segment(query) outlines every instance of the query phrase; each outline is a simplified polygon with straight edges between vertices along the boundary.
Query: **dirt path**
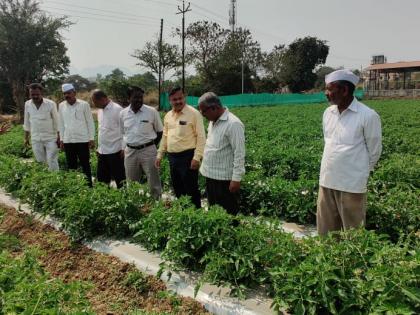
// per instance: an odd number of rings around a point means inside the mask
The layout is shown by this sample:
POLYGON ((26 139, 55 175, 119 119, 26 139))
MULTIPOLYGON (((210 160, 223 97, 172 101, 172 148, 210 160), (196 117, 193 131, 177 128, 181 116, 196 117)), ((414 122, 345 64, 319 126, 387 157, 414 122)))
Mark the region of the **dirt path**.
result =
POLYGON ((67 236, 51 227, 37 222, 30 216, 20 213, 13 209, 0 205, 5 212, 0 227, 0 232, 15 235, 26 247, 38 247, 42 253, 39 259, 43 267, 54 277, 59 278, 67 282, 77 280, 91 282, 92 288, 87 292, 94 311, 100 314, 128 314, 131 310, 139 309, 149 312, 180 314, 208 314, 202 305, 192 299, 180 297, 167 292, 164 283, 155 277, 149 276, 139 273, 135 267, 129 264, 121 262, 117 258, 97 253, 82 245, 72 244, 67 236))

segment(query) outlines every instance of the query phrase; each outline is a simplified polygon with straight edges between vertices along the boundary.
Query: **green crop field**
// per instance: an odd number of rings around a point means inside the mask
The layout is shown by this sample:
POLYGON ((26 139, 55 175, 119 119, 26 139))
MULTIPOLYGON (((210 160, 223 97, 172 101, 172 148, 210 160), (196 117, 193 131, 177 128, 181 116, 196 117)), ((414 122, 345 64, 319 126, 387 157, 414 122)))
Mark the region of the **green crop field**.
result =
MULTIPOLYGON (((321 238, 309 238, 296 242, 292 236, 278 229, 280 219, 305 224, 314 223, 315 208, 318 186, 318 177, 323 145, 321 120, 326 104, 242 108, 233 110, 246 125, 246 174, 241 187, 241 216, 234 217, 217 207, 196 210, 185 200, 155 203, 148 195, 144 186, 133 184, 120 190, 112 190, 98 183, 93 189, 86 188, 83 175, 64 171, 50 173, 36 163, 23 163, 21 158, 31 155, 23 147, 23 131, 19 126, 0 138, 0 186, 27 202, 38 212, 57 217, 74 240, 89 239, 99 235, 128 237, 151 250, 159 250, 166 263, 166 267, 185 268, 202 272, 202 281, 231 286, 233 294, 244 296, 249 288, 265 288, 274 300, 273 308, 295 314, 415 314, 420 312, 420 233, 420 102, 412 100, 367 101, 381 116, 383 127, 383 155, 369 181, 367 230, 357 230, 321 238)), ((163 168, 162 177, 168 188, 169 178, 167 166, 163 168)))

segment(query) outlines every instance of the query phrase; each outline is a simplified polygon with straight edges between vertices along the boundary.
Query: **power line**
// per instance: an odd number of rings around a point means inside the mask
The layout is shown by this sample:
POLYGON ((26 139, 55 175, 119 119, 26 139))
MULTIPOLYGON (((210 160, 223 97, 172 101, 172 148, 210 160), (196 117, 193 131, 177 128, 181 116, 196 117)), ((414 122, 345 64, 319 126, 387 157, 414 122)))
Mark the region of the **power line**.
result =
MULTIPOLYGON (((65 8, 60 8, 54 7, 44 6, 44 8, 55 10, 58 10, 68 12, 68 11, 73 12, 84 14, 109 18, 113 19, 117 19, 123 21, 138 21, 138 19, 132 18, 124 18, 119 16, 111 15, 107 15, 95 13, 93 13, 86 11, 76 10, 65 8)), ((154 21, 148 21, 147 22, 151 23, 154 21)))
POLYGON ((44 11, 54 15, 61 18, 66 17, 77 18, 93 20, 109 22, 115 23, 132 25, 141 26, 152 26, 154 27, 158 25, 156 24, 157 25, 151 24, 144 24, 131 22, 127 21, 119 20, 114 20, 102 18, 91 17, 87 16, 73 15, 63 14, 59 12, 50 11, 48 10, 44 10, 44 11))
POLYGON ((127 12, 117 11, 100 9, 91 7, 75 5, 73 4, 69 5, 68 3, 59 1, 48 0, 48 2, 50 2, 61 5, 69 7, 73 7, 91 10, 100 12, 111 13, 114 15, 122 15, 125 19, 128 15, 129 16, 148 19, 155 20, 157 19, 149 16, 138 15, 127 12))
MULTIPOLYGON (((148 16, 134 14, 132 13, 120 11, 115 11, 95 8, 93 7, 82 6, 76 5, 70 5, 67 3, 59 1, 54 1, 50 0, 47 2, 51 2, 65 7, 67 12, 68 11, 79 12, 85 14, 99 15, 100 16, 115 18, 126 20, 139 20, 136 18, 144 19, 148 19, 152 22, 158 22, 160 19, 148 16), (112 15, 104 15, 94 14, 86 11, 82 11, 71 9, 67 9, 67 7, 73 8, 73 7, 85 9, 95 12, 99 12, 112 13, 112 15), (131 16, 132 17, 127 17, 127 16, 131 16)), ((52 9, 65 10, 62 8, 57 8, 49 7, 52 9)), ((170 22, 168 23, 176 27, 177 25, 173 23, 170 22)))

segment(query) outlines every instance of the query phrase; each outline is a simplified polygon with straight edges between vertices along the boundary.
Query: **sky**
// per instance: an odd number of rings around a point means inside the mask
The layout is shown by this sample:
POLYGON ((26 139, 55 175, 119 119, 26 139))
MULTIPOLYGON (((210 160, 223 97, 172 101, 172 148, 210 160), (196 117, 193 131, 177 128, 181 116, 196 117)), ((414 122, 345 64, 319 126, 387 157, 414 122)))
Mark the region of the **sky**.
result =
MULTIPOLYGON (((420 28, 420 0, 237 0, 237 26, 249 28, 255 40, 259 41, 263 51, 269 51, 276 45, 283 44, 288 45, 296 39, 308 36, 313 36, 326 41, 331 48, 327 61, 327 66, 357 69, 368 66, 372 55, 385 55, 389 62, 420 60, 420 42, 418 35, 420 28)), ((40 8, 57 17, 67 16, 74 24, 62 32, 71 62, 71 74, 79 73, 92 76, 98 72, 105 74, 115 67, 119 67, 129 74, 142 73, 146 70, 136 65, 136 59, 131 56, 135 49, 141 49, 147 41, 153 40, 159 34, 160 18, 164 18, 164 41, 181 44, 179 38, 173 36, 174 29, 181 26, 181 15, 176 13, 182 4, 182 0, 40 0, 40 8)), ((230 0, 189 0, 191 12, 186 13, 186 24, 201 20, 215 21, 225 28, 229 28, 229 14, 230 0)))

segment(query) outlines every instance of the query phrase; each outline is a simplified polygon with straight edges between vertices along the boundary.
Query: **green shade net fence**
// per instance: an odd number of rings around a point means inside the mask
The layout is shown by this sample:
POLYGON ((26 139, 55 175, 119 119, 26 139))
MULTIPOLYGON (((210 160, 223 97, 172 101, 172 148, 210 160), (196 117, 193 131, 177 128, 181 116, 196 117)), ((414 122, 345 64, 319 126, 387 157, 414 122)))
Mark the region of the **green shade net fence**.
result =
MULTIPOLYGON (((248 106, 263 106, 276 105, 297 104, 320 103, 327 101, 324 92, 309 94, 271 94, 267 93, 255 94, 244 94, 221 96, 220 98, 223 105, 228 108, 248 106)), ((160 95, 161 101, 161 110, 169 111, 171 108, 168 97, 168 93, 163 93, 160 95)), ((199 97, 191 96, 187 96, 187 104, 197 107, 199 97)), ((363 90, 356 90, 354 95, 359 99, 363 99, 363 90)))

